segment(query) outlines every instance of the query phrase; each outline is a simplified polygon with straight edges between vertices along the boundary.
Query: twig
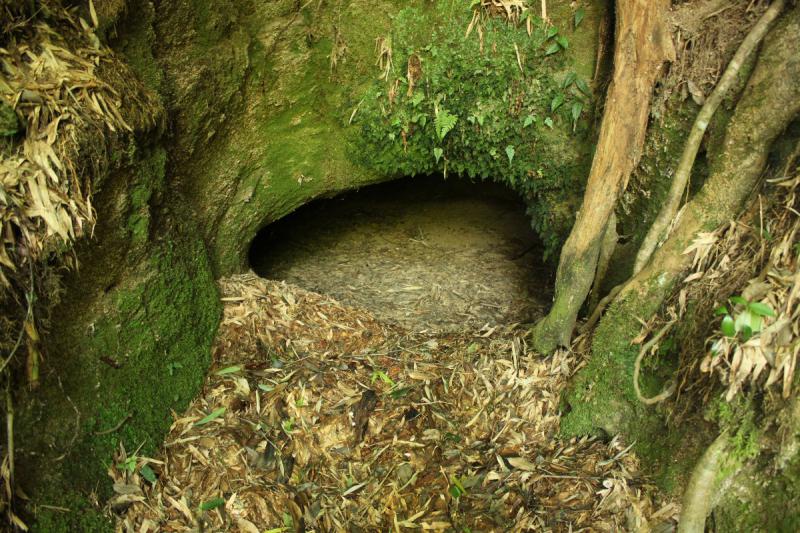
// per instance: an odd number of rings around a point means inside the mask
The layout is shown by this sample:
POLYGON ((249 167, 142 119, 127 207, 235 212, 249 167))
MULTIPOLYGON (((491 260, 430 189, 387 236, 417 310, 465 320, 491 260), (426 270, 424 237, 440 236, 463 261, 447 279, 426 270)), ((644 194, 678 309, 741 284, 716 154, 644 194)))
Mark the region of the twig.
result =
POLYGON ((133 415, 132 413, 128 413, 122 420, 113 427, 106 430, 100 431, 93 433, 98 436, 105 435, 116 432, 118 430, 129 420, 131 419, 133 415))
POLYGON ((668 323, 649 341, 641 348, 635 362, 633 380, 635 392, 638 400, 647 405, 653 405, 666 399, 673 394, 675 387, 675 383, 671 384, 668 388, 652 398, 648 398, 644 397, 640 390, 639 379, 640 369, 642 360, 645 354, 664 337, 675 323, 673 321, 668 323))
POLYGON ((633 274, 640 272, 651 257, 664 236, 678 210, 681 198, 687 186, 700 145, 710 121, 722 101, 733 85, 742 66, 764 37, 784 7, 784 0, 774 0, 770 6, 744 39, 727 67, 720 80, 698 114, 690 132, 669 191, 663 206, 644 239, 636 257, 633 274))

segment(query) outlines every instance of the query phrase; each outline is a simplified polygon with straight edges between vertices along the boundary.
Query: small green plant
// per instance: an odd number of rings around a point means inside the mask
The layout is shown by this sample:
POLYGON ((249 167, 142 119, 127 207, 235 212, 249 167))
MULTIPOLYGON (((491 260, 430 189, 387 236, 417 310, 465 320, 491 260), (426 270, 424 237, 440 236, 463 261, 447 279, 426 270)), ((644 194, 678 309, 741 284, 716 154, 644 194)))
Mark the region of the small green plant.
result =
POLYGON ((393 388, 396 386, 395 382, 384 372, 380 370, 374 370, 371 377, 371 383, 375 383, 376 380, 380 379, 384 383, 388 385, 393 388))
POLYGON ((450 479, 451 485, 450 483, 449 492, 452 497, 458 499, 463 495, 467 493, 467 490, 458 476, 452 475, 450 479))
POLYGON ((728 301, 729 305, 716 308, 715 315, 723 317, 720 326, 720 330, 725 337, 736 338, 745 341, 749 340, 753 335, 762 332, 765 317, 776 317, 775 311, 768 305, 758 302, 751 302, 740 296, 731 296, 728 301))

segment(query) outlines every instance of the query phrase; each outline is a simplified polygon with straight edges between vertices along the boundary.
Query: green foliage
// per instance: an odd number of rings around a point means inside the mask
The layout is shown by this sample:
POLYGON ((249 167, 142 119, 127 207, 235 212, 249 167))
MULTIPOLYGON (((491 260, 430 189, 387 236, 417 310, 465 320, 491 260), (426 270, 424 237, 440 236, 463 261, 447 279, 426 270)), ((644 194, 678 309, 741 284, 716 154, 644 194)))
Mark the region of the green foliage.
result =
POLYGON ((729 299, 730 309, 726 306, 719 307, 716 311, 717 316, 723 316, 720 326, 721 333, 726 337, 733 338, 738 337, 743 341, 749 340, 753 335, 762 331, 764 317, 776 317, 775 312, 769 305, 758 302, 751 302, 740 296, 733 296, 729 299))
POLYGON ((497 17, 483 19, 480 39, 476 31, 464 37, 473 13, 466 4, 444 2, 437 4, 435 15, 405 8, 395 17, 391 39, 393 47, 393 68, 386 79, 377 80, 357 102, 362 102, 352 123, 360 132, 353 155, 362 165, 391 176, 443 173, 502 182, 515 189, 528 203, 533 225, 553 253, 571 226, 576 205, 589 164, 588 125, 580 121, 584 110, 590 103, 589 86, 574 73, 564 54, 557 53, 569 47, 569 39, 533 14, 531 36, 523 23, 518 28, 497 17), (412 54, 422 67, 410 85, 407 65, 412 54), (418 21, 441 20, 432 32, 429 26, 422 27, 418 21))

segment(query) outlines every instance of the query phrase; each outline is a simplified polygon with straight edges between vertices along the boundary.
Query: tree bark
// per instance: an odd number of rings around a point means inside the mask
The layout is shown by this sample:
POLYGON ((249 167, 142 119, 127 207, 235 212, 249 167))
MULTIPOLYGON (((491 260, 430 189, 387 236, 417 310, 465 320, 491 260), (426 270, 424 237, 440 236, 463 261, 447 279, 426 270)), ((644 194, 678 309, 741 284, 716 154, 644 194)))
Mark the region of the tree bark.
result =
MULTIPOLYGON (((607 338, 630 339, 641 329, 638 317, 645 318, 656 313, 691 266, 692 256, 683 253, 700 232, 712 231, 738 215, 761 182, 771 146, 800 113, 800 55, 797 48, 800 31, 800 3, 785 13, 767 36, 752 75, 728 125, 720 148, 710 155, 709 176, 701 189, 686 206, 679 223, 664 244, 656 250, 650 262, 622 288, 598 326, 607 338)), ((618 379, 627 381, 632 386, 595 392, 595 402, 618 406, 612 417, 634 428, 638 424, 631 412, 623 412, 629 397, 635 398, 632 385, 633 375, 620 375, 618 379)), ((592 426, 605 428, 609 433, 625 432, 627 426, 608 427, 607 420, 612 413, 600 412, 591 405, 576 403, 568 416, 591 421, 592 426)), ((594 344, 592 356, 623 357, 618 353, 603 354, 602 348, 594 344)), ((596 377, 587 374, 584 379, 591 384, 596 377)), ((619 366, 626 368, 624 360, 619 366)))
POLYGON ((616 0, 617 12, 613 77, 608 91, 598 143, 582 205, 573 228, 561 252, 555 287, 555 299, 549 314, 532 328, 533 346, 542 353, 549 353, 559 345, 569 344, 579 310, 590 290, 596 269, 603 235, 618 198, 627 185, 629 177, 640 157, 647 127, 649 107, 655 81, 661 66, 666 60, 674 58, 674 51, 665 20, 665 16, 670 4, 669 0, 616 0))
POLYGON ((665 202, 642 243, 636 258, 633 271, 634 275, 640 271, 651 257, 678 212, 679 206, 691 174, 694 162, 707 128, 715 112, 734 83, 743 64, 759 44, 783 9, 785 0, 773 0, 772 4, 753 28, 741 44, 720 80, 698 114, 691 130, 665 202))

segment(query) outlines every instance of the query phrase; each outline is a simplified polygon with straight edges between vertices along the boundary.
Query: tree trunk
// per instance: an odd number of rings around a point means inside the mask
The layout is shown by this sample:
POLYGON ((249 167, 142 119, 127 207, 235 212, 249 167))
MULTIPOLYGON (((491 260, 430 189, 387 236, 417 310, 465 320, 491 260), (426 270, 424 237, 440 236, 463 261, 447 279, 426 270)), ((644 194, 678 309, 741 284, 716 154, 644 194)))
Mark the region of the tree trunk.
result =
POLYGON ((608 91, 598 143, 582 205, 573 228, 561 252, 556 282, 554 303, 548 315, 535 326, 532 332, 534 347, 542 353, 549 353, 559 345, 568 345, 579 311, 591 287, 596 269, 603 235, 618 198, 625 188, 630 175, 640 157, 647 127, 649 106, 655 81, 662 64, 675 55, 664 18, 670 4, 668 0, 617 0, 617 14, 613 78, 608 91))
MULTIPOLYGON (((683 253, 700 232, 713 230, 738 215, 760 183, 772 144, 800 112, 800 56, 797 52, 797 37, 800 33, 800 4, 788 11, 768 35, 752 75, 725 132, 724 141, 717 152, 710 154, 710 174, 703 187, 686 206, 677 227, 644 268, 626 284, 601 320, 596 331, 602 331, 605 339, 616 339, 625 347, 641 328, 639 318, 646 318, 657 312, 666 298, 691 266, 692 256, 683 253)), ((633 361, 619 360, 627 356, 616 351, 610 353, 599 346, 596 335, 593 345, 592 360, 575 378, 589 388, 597 379, 597 367, 612 366, 627 374, 614 376, 615 382, 624 382, 625 386, 606 390, 595 386, 594 405, 574 403, 570 418, 585 421, 579 430, 587 431, 587 424, 604 429, 610 433, 626 432, 626 428, 636 428, 638 421, 630 412, 637 402, 628 370, 633 367, 633 361), (613 413, 604 411, 603 406, 613 406, 613 413)))

